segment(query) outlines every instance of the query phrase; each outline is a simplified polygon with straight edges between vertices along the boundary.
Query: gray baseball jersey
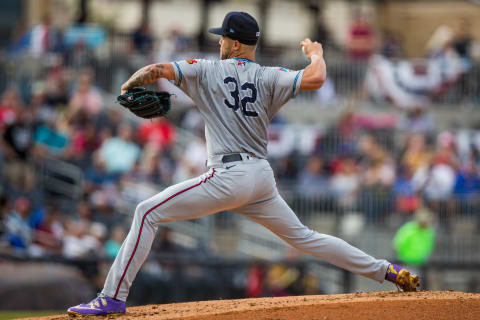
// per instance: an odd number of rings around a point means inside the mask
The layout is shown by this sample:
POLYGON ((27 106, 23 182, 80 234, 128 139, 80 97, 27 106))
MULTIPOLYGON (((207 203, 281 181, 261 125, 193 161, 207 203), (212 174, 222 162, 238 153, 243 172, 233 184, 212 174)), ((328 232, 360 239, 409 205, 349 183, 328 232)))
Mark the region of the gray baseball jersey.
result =
POLYGON ((244 59, 233 59, 222 61, 190 60, 173 63, 176 84, 188 94, 196 104, 206 122, 206 136, 209 158, 209 170, 201 176, 172 186, 139 204, 136 209, 131 228, 108 274, 102 294, 125 301, 134 278, 148 255, 158 226, 172 221, 192 219, 227 210, 243 215, 263 225, 291 245, 299 250, 350 271, 383 282, 389 263, 385 260, 378 260, 338 238, 312 231, 302 223, 278 193, 273 172, 267 160, 267 127, 270 120, 283 104, 298 93, 304 71, 291 72, 282 68, 263 67, 244 59), (222 156, 239 152, 242 160, 226 163, 222 163, 222 156))
POLYGON ((267 158, 267 128, 271 119, 285 103, 299 92, 303 71, 292 72, 284 68, 262 66, 247 59, 230 59, 217 61, 203 60, 186 60, 172 63, 175 71, 175 83, 195 102, 205 121, 207 149, 209 157, 240 152, 248 153, 263 159, 267 158))

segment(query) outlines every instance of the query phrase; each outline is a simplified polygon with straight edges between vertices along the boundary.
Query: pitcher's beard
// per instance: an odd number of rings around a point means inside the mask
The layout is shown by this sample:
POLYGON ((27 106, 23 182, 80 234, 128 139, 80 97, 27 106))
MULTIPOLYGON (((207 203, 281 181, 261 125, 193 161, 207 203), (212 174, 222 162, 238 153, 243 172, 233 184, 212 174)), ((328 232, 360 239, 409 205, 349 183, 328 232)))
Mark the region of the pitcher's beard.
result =
POLYGON ((224 60, 229 59, 230 54, 231 52, 226 51, 224 52, 220 52, 220 60, 224 60))

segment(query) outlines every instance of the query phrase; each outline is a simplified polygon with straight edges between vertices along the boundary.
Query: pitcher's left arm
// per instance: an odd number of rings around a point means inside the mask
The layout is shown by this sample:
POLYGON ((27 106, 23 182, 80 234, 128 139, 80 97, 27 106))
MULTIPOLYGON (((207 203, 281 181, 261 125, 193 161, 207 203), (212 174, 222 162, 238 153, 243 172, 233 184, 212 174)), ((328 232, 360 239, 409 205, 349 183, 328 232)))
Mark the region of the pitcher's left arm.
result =
POLYGON ((165 78, 169 80, 175 80, 175 75, 173 67, 171 63, 158 63, 145 66, 137 71, 122 85, 121 89, 121 93, 124 94, 127 90, 144 85, 153 83, 161 78, 165 78))

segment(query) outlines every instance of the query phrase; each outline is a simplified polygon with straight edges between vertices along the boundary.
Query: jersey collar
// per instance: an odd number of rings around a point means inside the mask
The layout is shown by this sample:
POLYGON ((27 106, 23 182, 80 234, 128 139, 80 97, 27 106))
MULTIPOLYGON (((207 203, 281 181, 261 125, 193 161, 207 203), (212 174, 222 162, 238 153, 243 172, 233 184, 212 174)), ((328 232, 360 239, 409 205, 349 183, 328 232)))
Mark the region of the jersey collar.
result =
POLYGON ((239 61, 250 62, 254 63, 255 62, 249 59, 243 58, 233 58, 234 60, 239 61))

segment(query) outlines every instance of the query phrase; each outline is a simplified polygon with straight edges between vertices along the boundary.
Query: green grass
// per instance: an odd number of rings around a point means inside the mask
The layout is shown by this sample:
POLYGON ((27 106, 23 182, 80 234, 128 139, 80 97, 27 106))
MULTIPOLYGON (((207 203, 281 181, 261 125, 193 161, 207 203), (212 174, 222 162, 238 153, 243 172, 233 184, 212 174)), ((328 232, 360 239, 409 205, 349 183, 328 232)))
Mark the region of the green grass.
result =
POLYGON ((66 313, 63 311, 54 311, 48 310, 34 311, 30 310, 24 311, 2 311, 4 310, 0 311, 0 320, 14 319, 32 317, 36 317, 54 315, 60 315, 66 313))

